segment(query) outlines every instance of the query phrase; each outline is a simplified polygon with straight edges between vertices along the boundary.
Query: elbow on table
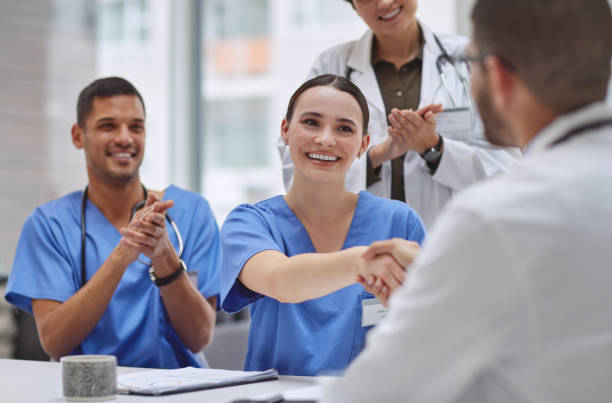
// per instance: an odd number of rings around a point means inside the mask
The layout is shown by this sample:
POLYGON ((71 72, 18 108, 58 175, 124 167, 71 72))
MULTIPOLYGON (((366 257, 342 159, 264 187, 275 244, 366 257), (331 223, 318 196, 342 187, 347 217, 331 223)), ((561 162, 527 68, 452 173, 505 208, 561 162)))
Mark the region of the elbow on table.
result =
POLYGON ((193 335, 193 337, 185 338, 183 342, 186 348, 195 353, 197 353, 201 351, 210 344, 214 336, 215 316, 210 323, 208 323, 201 327, 200 331, 193 335))
POLYGON ((69 354, 71 350, 62 345, 60 340, 52 335, 46 333, 39 330, 39 339, 42 348, 47 355, 55 361, 59 361, 61 357, 65 356, 69 354))

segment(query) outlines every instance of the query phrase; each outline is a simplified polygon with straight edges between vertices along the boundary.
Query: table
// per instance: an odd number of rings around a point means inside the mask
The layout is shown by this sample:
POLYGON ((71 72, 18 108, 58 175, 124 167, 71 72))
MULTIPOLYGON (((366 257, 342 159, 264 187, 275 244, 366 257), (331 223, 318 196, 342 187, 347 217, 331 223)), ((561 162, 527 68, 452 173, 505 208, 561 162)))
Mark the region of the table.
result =
MULTIPOLYGON (((61 363, 7 359, 0 359, 0 394, 2 402, 18 403, 47 402, 64 402, 62 391, 62 372, 61 363)), ((317 378, 313 377, 281 376, 279 380, 191 392, 162 396, 154 396, 117 395, 116 402, 144 402, 159 403, 176 402, 187 403, 191 402, 222 403, 230 402, 235 399, 250 397, 263 393, 280 392, 287 390, 311 386, 317 383, 317 378)), ((142 370, 141 368, 117 367, 118 374, 142 370)))

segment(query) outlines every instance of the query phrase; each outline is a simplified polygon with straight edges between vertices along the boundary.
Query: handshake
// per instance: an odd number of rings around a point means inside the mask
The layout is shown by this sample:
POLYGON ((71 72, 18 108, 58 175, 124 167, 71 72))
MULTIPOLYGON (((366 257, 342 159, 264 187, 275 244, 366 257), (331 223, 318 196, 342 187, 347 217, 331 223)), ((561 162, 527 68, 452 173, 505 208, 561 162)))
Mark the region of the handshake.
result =
POLYGON ((368 247, 364 247, 365 251, 361 256, 361 263, 356 281, 364 287, 367 291, 372 293, 378 298, 387 306, 390 295, 403 283, 406 273, 406 269, 413 261, 420 251, 419 243, 398 238, 394 238, 389 240, 374 242, 368 247))

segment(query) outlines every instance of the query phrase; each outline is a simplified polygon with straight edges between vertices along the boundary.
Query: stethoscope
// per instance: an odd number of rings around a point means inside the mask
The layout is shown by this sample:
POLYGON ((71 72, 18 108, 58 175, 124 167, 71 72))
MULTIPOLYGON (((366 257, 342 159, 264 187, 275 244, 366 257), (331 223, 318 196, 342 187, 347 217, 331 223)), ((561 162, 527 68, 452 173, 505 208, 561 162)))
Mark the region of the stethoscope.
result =
MULTIPOLYGON (((86 226, 85 211, 87 199, 88 187, 87 185, 83 192, 81 204, 81 287, 83 287, 87 281, 86 276, 86 249, 85 245, 86 237, 86 226)), ((166 211, 165 217, 173 229, 178 239, 178 249, 177 254, 180 260, 182 257, 184 246, 182 236, 175 222, 166 211)), ((139 202, 132 208, 130 216, 130 221, 138 210, 144 207, 146 201, 148 196, 148 192, 144 185, 141 185, 144 193, 144 200, 139 202)), ((138 258, 139 261, 148 267, 152 267, 150 262, 146 262, 138 258)))
MULTIPOLYGON (((468 89, 468 85, 464 76, 459 71, 456 64, 456 60, 449 55, 444 47, 438 37, 434 34, 434 38, 441 52, 441 53, 437 58, 435 63, 441 79, 442 84, 447 92, 449 99, 453 108, 457 108, 458 106, 450 90, 444 70, 443 66, 446 62, 451 65, 460 81, 468 103, 468 107, 472 108, 472 98, 468 89)), ((466 63, 466 68, 469 72, 469 64, 466 63)), ((435 94, 439 91, 439 87, 435 94)))
MULTIPOLYGON (((441 79, 441 83, 434 93, 434 100, 441 87, 443 87, 447 93, 452 106, 452 108, 457 108, 458 104, 455 100, 449 87, 447 78, 443 66, 447 63, 452 66, 461 83, 464 92, 466 96, 469 108, 471 108, 473 104, 471 95, 468 88, 468 84, 465 78, 459 71, 456 64, 456 59, 450 56, 442 44, 437 35, 433 34, 435 40, 441 52, 441 53, 436 60, 436 67, 441 79)), ((349 81, 354 69, 347 64, 345 76, 349 81)), ((469 71, 469 66, 466 62, 467 71, 469 71)))

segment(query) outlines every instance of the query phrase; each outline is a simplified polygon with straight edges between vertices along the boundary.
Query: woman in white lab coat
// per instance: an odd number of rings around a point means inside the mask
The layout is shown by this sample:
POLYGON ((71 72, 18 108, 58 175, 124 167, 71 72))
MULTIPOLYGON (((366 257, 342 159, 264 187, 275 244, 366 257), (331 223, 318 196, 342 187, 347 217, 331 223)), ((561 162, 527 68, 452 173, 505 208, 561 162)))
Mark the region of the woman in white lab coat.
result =
MULTIPOLYGON (((371 145, 367 157, 355 161, 347 176, 347 189, 356 192, 366 188, 368 163, 371 169, 379 166, 379 180, 367 187, 368 191, 383 197, 391 197, 392 166, 390 160, 403 155, 403 177, 404 199, 422 218, 427 228, 431 227, 442 208, 454 193, 475 182, 507 168, 521 156, 519 149, 493 147, 484 138, 480 121, 470 96, 467 69, 453 58, 463 53, 468 39, 459 36, 433 33, 427 26, 416 19, 417 0, 353 0, 351 4, 370 28, 360 39, 333 47, 322 53, 315 62, 309 74, 310 78, 325 73, 341 75, 351 79, 362 91, 367 99, 371 118, 368 130, 371 136, 371 145), (398 68, 417 56, 422 57, 420 95, 417 110, 394 110, 390 120, 385 107, 385 101, 372 62, 377 57, 390 61, 398 68), (436 107, 426 108, 433 104, 441 104, 446 113, 439 113, 436 107)), ((290 155, 283 145, 279 144, 285 185, 288 189, 294 172, 290 155)))

